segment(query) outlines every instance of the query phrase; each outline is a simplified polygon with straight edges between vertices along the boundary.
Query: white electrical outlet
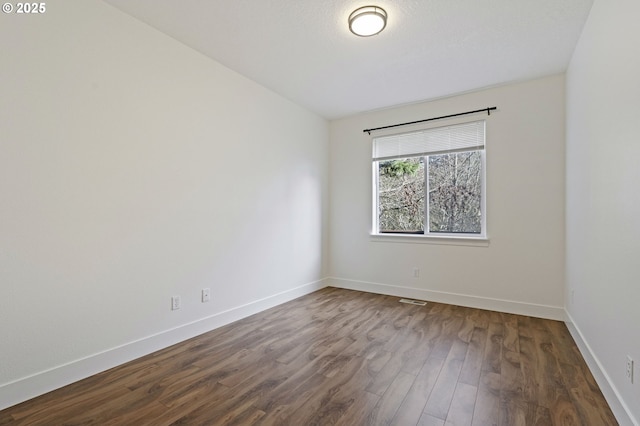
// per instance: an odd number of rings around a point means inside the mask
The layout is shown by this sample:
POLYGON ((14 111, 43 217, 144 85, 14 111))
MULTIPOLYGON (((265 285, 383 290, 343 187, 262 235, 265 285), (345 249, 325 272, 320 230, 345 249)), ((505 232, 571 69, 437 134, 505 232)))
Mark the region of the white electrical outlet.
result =
POLYGON ((419 278, 420 274, 420 269, 416 267, 414 267, 413 270, 413 277, 415 278, 419 278))
POLYGON ((180 309, 181 305, 180 296, 173 296, 171 299, 171 308, 172 310, 176 310, 180 309))
POLYGON ((634 363, 633 359, 629 356, 627 354, 626 367, 626 376, 629 380, 632 384, 633 382, 633 375, 634 363))
POLYGON ((202 291, 201 300, 203 303, 211 301, 210 300, 210 289, 208 288, 203 288, 202 291))

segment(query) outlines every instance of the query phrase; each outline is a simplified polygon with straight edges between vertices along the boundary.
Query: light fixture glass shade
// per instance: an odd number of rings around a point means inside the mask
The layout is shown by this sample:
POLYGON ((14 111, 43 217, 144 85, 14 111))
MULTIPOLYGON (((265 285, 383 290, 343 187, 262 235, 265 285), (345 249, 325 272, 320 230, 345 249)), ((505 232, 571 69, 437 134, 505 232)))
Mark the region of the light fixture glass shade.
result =
POLYGON ((349 29, 356 35, 364 37, 375 35, 381 32, 386 27, 387 15, 384 9, 374 6, 366 6, 357 9, 351 13, 348 20, 349 24, 349 29))

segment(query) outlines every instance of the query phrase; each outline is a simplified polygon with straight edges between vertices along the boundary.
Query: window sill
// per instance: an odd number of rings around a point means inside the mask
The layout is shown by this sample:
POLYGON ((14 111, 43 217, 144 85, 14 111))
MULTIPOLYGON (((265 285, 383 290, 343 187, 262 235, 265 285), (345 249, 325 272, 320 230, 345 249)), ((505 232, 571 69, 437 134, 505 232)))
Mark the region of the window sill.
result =
POLYGON ((370 236, 370 241, 374 242, 397 243, 422 244, 452 245, 457 246, 489 247, 489 239, 485 237, 457 236, 447 235, 449 236, 417 235, 389 234, 376 234, 372 233, 370 236))

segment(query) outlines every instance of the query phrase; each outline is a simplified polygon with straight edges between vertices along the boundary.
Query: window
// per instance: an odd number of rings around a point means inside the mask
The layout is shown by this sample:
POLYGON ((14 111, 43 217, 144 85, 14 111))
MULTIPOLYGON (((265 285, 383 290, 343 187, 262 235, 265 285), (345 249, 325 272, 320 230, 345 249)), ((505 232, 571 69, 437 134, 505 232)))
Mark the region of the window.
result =
POLYGON ((374 218, 374 234, 414 234, 428 236, 457 236, 482 237, 486 236, 485 197, 485 121, 477 121, 467 123, 428 129, 409 133, 373 138, 374 218))

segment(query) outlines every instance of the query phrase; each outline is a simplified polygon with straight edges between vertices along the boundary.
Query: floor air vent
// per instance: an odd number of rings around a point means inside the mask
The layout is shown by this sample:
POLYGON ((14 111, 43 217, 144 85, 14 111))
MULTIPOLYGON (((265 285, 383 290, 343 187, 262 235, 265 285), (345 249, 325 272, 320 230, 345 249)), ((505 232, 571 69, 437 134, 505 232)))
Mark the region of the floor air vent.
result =
POLYGON ((404 299, 400 299, 399 302, 409 304, 415 305, 424 306, 428 303, 427 302, 418 300, 404 299))

